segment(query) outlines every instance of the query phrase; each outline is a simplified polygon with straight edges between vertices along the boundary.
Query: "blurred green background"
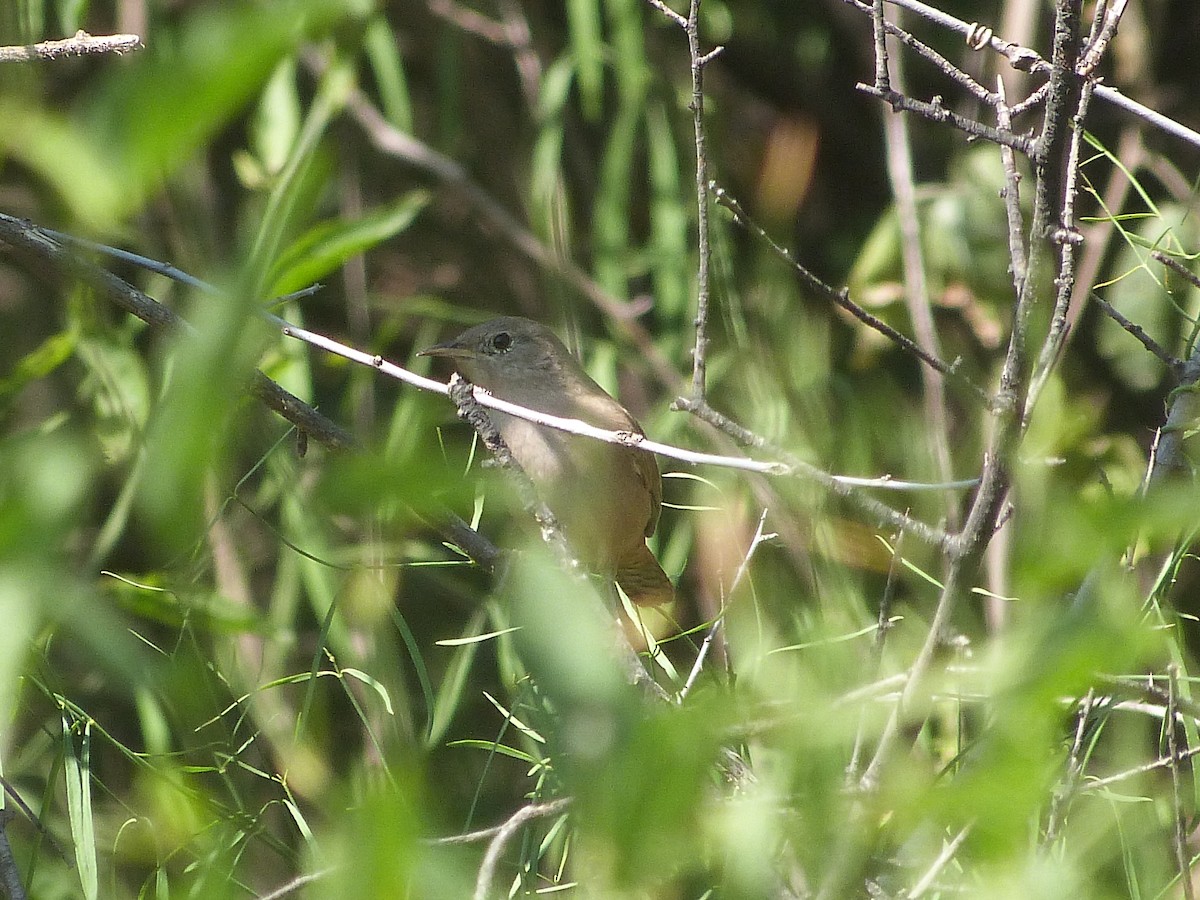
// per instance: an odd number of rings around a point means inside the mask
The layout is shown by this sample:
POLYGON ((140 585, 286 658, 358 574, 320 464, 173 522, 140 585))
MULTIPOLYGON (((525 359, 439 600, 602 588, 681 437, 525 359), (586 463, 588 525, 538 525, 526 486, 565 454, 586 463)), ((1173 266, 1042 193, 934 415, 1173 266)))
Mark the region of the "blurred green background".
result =
MULTIPOLYGON (((1094 290, 1179 356, 1191 353, 1200 293, 1148 258, 1158 248, 1196 268, 1198 150, 1095 101, 1081 173, 1082 253, 1069 342, 1041 395, 1019 456, 1010 514, 904 741, 872 795, 851 792, 926 631, 943 565, 936 549, 889 531, 807 482, 662 461, 667 505, 654 546, 681 598, 645 625, 659 639, 648 665, 670 692, 683 686, 709 622, 725 610, 723 634, 685 703, 657 706, 626 684, 597 601, 531 549, 497 586, 428 524, 451 509, 503 545, 517 540, 505 489, 447 403, 276 334, 255 315, 264 302, 321 280, 324 291, 273 309, 291 321, 428 374, 415 351, 499 312, 552 324, 656 440, 727 453, 731 443, 669 404, 689 387, 697 267, 695 164, 685 35, 644 0, 275 0, 12 0, 0 6, 0 45, 90 33, 139 33, 146 48, 133 54, 0 65, 0 212, 168 262, 223 289, 207 295, 120 261, 99 261, 187 318, 196 332, 166 335, 118 311, 102 295, 0 246, 0 773, 42 824, 17 815, 6 828, 30 897, 262 896, 471 897, 489 839, 450 845, 437 840, 502 822, 527 803, 572 798, 526 823, 504 847, 488 896, 715 897, 834 896, 1183 897, 1177 856, 1191 856, 1198 788, 1189 766, 1141 768, 1166 753, 1167 694, 1181 697, 1180 747, 1198 746, 1190 676, 1196 613, 1196 495, 1183 483, 1150 505, 1136 499, 1173 384, 1165 367, 1088 302, 1094 290), (245 393, 254 367, 354 432, 360 451, 298 450, 296 433, 245 393), (749 760, 755 779, 733 787, 721 776, 722 747, 749 760), (1101 693, 1075 751, 1075 702, 1092 688, 1101 693), (1069 598, 1092 572, 1096 601, 1081 615, 1069 598), (763 512, 768 534, 731 593, 763 512), (893 626, 877 641, 881 604, 893 626)), ((705 1, 700 40, 726 47, 704 80, 710 175, 805 266, 905 333, 913 333, 882 127, 887 108, 854 89, 873 75, 870 18, 846 2, 705 1)), ((916 362, 803 287, 786 263, 713 204, 710 402, 771 441, 830 473, 930 481, 976 476, 989 418, 973 391, 949 381, 944 428, 931 422, 916 362)), ((944 127, 909 120, 916 209, 940 354, 975 384, 992 387, 1008 332, 1012 295, 998 151, 944 127)), ((1102 70, 1109 84, 1196 129, 1200 4, 1147 0, 1130 5, 1102 70)), ((1048 52, 1048 3, 946 1, 940 8, 1048 52)), ((904 25, 991 88, 1002 70, 1013 101, 1031 85, 950 33, 906 15, 904 25)), ((904 56, 904 89, 974 117, 988 115, 925 62, 904 56)), ((875 494, 929 524, 957 523, 969 496, 961 490, 875 494)))

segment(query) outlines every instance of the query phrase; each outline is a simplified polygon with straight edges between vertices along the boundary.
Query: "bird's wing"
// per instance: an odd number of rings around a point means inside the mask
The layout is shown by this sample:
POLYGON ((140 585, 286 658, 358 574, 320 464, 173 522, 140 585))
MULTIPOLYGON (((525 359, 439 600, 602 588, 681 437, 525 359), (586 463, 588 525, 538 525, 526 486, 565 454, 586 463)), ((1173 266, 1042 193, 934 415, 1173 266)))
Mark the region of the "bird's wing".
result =
MULTIPOLYGON (((592 382, 592 389, 578 397, 582 414, 580 417, 597 427, 643 435, 644 431, 630 413, 617 401, 592 382)), ((626 451, 631 455, 637 477, 645 489, 648 496, 647 518, 644 533, 646 537, 652 536, 656 529, 660 512, 662 496, 662 482, 656 459, 651 452, 629 447, 626 451)))
POLYGON ((643 450, 633 450, 637 474, 649 493, 650 501, 649 513, 644 533, 646 537, 652 536, 656 529, 661 509, 662 493, 662 485, 660 473, 655 456, 650 452, 643 450))

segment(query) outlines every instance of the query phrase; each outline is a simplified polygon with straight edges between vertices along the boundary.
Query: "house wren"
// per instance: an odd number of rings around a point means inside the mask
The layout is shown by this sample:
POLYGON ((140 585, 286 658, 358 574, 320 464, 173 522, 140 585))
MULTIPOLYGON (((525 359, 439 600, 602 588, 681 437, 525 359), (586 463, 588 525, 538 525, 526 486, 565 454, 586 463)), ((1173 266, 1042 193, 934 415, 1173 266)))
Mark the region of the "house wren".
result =
MULTIPOLYGON (((672 584, 644 541, 656 530, 661 504, 661 478, 654 455, 644 450, 608 443, 536 424, 493 409, 486 410, 512 454, 531 479, 544 503, 555 514, 574 553, 589 570, 614 578, 633 602, 646 606, 662 604, 674 598, 672 584)), ((451 340, 422 351, 421 355, 451 358, 462 377, 501 399, 554 416, 578 419, 602 429, 643 434, 632 415, 590 378, 551 329, 522 317, 500 317, 469 329, 451 340)))

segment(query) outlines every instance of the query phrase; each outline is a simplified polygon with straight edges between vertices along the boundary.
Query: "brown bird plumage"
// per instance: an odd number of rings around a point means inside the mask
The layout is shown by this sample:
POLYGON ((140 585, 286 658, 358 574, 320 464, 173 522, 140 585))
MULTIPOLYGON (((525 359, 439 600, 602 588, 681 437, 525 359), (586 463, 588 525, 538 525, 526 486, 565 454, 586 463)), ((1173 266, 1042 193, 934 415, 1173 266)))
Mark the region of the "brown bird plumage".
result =
MULTIPOLYGON (((644 541, 656 530, 661 504, 661 478, 654 456, 649 452, 574 435, 489 409, 488 413, 514 457, 535 484, 543 501, 556 515, 573 550, 590 570, 613 577, 634 603, 655 606, 673 600, 673 586, 644 541)), ((642 430, 630 413, 590 378, 551 329, 521 317, 501 317, 469 329, 452 340, 422 351, 422 355, 450 358, 465 379, 512 403, 560 417, 579 419, 595 427, 641 434, 642 430)))

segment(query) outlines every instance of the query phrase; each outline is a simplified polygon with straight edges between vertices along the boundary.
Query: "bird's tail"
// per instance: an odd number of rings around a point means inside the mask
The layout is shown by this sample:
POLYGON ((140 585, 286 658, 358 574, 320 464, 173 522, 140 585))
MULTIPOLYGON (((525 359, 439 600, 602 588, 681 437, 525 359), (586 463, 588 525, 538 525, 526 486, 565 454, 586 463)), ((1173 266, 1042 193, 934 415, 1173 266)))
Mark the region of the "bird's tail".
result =
POLYGON ((632 602, 640 606, 658 606, 669 602, 674 599, 674 588, 670 580, 646 545, 642 544, 639 549, 635 550, 620 560, 616 574, 616 581, 632 602))

